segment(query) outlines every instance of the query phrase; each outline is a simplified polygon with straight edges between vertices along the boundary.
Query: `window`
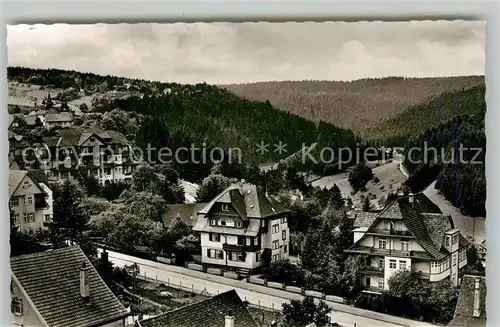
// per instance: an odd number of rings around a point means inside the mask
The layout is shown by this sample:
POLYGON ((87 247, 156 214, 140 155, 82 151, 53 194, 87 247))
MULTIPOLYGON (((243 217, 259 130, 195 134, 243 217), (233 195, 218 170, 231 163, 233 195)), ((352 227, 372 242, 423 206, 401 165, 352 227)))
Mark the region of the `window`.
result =
POLYGON ((24 217, 24 222, 27 223, 31 223, 35 221, 34 217, 34 213, 30 213, 26 214, 25 212, 24 217))
POLYGON ((216 226, 214 225, 218 225, 217 224, 215 219, 211 219, 211 225, 216 226))
POLYGON ((390 229, 390 222, 388 220, 384 220, 383 223, 383 229, 388 230, 390 229))
POLYGON ((384 289, 385 285, 385 283, 384 278, 379 278, 378 282, 378 286, 380 289, 384 289))
POLYGON ((259 243, 259 237, 257 236, 255 237, 254 238, 254 245, 258 245, 259 243))
POLYGON ((28 205, 31 205, 33 202, 33 198, 31 196, 27 196, 27 201, 28 205))
POLYGON ((368 276, 366 276, 365 279, 365 284, 366 286, 370 286, 371 282, 370 284, 371 281, 371 278, 368 276))
POLYGON ((276 224, 272 226, 272 233, 274 234, 279 232, 279 224, 276 224))
POLYGON ((401 240, 401 250, 404 251, 408 252, 409 250, 409 241, 405 240, 401 240))
POLYGON ((51 219, 50 214, 45 214, 44 217, 44 222, 49 222, 51 219))
POLYGON ((241 228, 242 226, 242 222, 238 222, 240 221, 236 222, 236 227, 241 228))
POLYGON ((387 241, 385 238, 379 238, 379 249, 386 249, 387 241))
POLYGON ((279 240, 275 240, 274 242, 273 240, 273 250, 276 249, 280 248, 279 247, 279 240))
POLYGON ((286 240, 286 230, 285 230, 283 231, 282 232, 282 240, 286 240))
POLYGON ((450 246, 450 237, 448 236, 446 236, 445 242, 445 246, 450 246))
POLYGON ((22 315, 22 301, 23 300, 14 298, 11 302, 11 310, 13 314, 18 315, 22 315))
POLYGON ((222 226, 235 227, 235 222, 231 219, 226 219, 228 218, 224 219, 224 218, 220 220, 222 226))
POLYGON ((458 234, 454 235, 453 234, 452 241, 452 245, 454 245, 458 243, 458 238, 459 240, 458 234))
POLYGON ((383 269, 385 265, 385 261, 384 258, 379 258, 379 260, 378 265, 379 269, 383 269))
POLYGON ((11 207, 15 207, 19 206, 19 200, 18 198, 14 198, 10 200, 10 205, 11 207))
POLYGON ((273 261, 279 261, 280 259, 280 255, 279 254, 275 254, 274 256, 273 254, 273 261))
POLYGON ((283 247, 283 252, 286 253, 287 253, 287 246, 285 243, 283 247))
POLYGON ((219 249, 207 249, 207 257, 214 259, 223 259, 223 251, 219 249))
POLYGON ((19 225, 20 223, 20 215, 19 213, 15 213, 14 216, 14 223, 15 225, 19 225))
POLYGON ((221 211, 228 212, 229 212, 229 205, 227 204, 222 204, 221 209, 223 210, 221 211))
POLYGON ((390 265, 390 269, 396 269, 396 260, 392 260, 392 259, 389 261, 390 265))
POLYGON ((283 217, 282 216, 281 221, 282 224, 287 223, 287 217, 283 217))
POLYGON ((265 220, 261 220, 261 227, 265 227, 265 220))
POLYGON ((406 270, 406 261, 401 261, 400 259, 399 264, 399 269, 402 270, 406 270))
POLYGON ((230 262, 231 261, 245 262, 245 259, 242 253, 240 252, 229 252, 228 254, 230 262))
POLYGON ((456 263, 457 259, 457 255, 456 254, 457 253, 453 254, 452 261, 453 266, 456 266, 457 262, 456 263))
POLYGON ((252 241, 250 237, 246 237, 246 245, 249 246, 251 245, 252 241))
POLYGON ((261 260, 261 253, 256 253, 256 262, 260 262, 261 260))
POLYGON ((220 234, 214 233, 210 233, 209 236, 209 240, 213 242, 220 242, 220 234))

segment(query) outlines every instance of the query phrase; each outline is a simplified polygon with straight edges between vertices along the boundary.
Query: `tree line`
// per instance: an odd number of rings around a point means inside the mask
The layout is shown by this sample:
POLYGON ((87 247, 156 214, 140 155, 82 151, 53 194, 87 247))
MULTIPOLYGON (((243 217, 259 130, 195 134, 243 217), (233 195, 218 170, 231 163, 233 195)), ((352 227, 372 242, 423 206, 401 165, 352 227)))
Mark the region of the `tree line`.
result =
POLYGON ((404 151, 405 160, 404 164, 411 175, 405 185, 414 192, 421 191, 436 179, 436 188, 440 190, 446 199, 465 214, 475 216, 485 217, 486 183, 485 170, 486 139, 484 122, 486 109, 484 97, 485 88, 481 88, 471 92, 461 93, 461 97, 449 97, 449 101, 458 106, 458 115, 440 123, 435 127, 429 128, 416 137, 409 138, 404 151), (410 152, 413 147, 422 150, 410 152))

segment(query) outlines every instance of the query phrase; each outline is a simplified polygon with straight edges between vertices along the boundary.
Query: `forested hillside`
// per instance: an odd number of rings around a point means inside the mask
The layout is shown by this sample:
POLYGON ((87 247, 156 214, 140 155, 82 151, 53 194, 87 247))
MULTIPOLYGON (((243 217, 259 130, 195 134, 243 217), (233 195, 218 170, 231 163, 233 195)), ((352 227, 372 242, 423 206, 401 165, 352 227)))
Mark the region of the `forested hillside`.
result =
MULTIPOLYGON (((437 179, 436 187, 441 191, 447 200, 460 209, 464 214, 485 217, 486 183, 485 172, 486 137, 484 127, 486 108, 485 97, 485 86, 458 92, 442 97, 441 102, 441 108, 448 108, 446 112, 449 119, 427 129, 416 137, 410 137, 405 147, 405 165, 411 176, 406 183, 413 191, 420 191, 432 182, 437 179), (458 107, 458 115, 453 117, 454 113, 453 109, 458 107), (437 156, 433 150, 437 148, 437 156), (411 151, 411 149, 421 149, 411 151)), ((432 104, 427 107, 423 106, 422 110, 430 115, 432 104)), ((422 114, 421 119, 426 115, 422 114)))
POLYGON ((293 113, 314 121, 321 120, 328 122, 343 128, 351 129, 356 133, 366 139, 377 138, 384 136, 380 129, 371 130, 382 120, 390 119, 401 113, 409 107, 417 105, 441 93, 472 87, 479 84, 484 84, 484 76, 470 76, 468 77, 431 78, 400 78, 396 77, 376 79, 366 79, 349 82, 325 81, 298 81, 268 82, 227 85, 222 86, 240 96, 255 100, 264 101, 268 100, 274 106, 282 110, 293 113), (372 132, 379 132, 378 136, 372 132))
POLYGON ((437 126, 439 122, 444 122, 455 116, 457 107, 459 115, 468 114, 473 114, 484 108, 485 102, 485 84, 483 83, 473 87, 452 92, 447 92, 434 97, 423 103, 408 108, 394 117, 378 123, 378 125, 370 129, 368 134, 379 136, 382 144, 387 144, 399 146, 403 146, 409 137, 418 135, 427 129, 437 126))
POLYGON ((8 67, 8 80, 67 89, 72 88, 95 96, 91 110, 97 112, 107 112, 118 108, 125 111, 133 111, 148 117, 144 122, 136 135, 136 143, 145 148, 148 143, 157 148, 168 146, 174 150, 182 146, 189 148, 194 143, 196 147, 201 148, 205 142, 209 151, 212 147, 239 148, 244 159, 251 163, 275 162, 301 149, 303 144, 310 145, 317 142, 320 147, 328 146, 334 149, 356 146, 356 140, 352 132, 323 122, 316 123, 296 115, 284 112, 275 108, 268 102, 253 101, 242 98, 226 90, 208 84, 186 85, 171 83, 152 82, 68 71, 54 70, 37 70, 15 67, 8 67), (112 93, 116 91, 123 92, 121 97, 103 97, 102 93, 112 93), (278 153, 274 144, 286 144, 286 152, 278 153), (257 152, 256 144, 268 144, 265 153, 257 152))

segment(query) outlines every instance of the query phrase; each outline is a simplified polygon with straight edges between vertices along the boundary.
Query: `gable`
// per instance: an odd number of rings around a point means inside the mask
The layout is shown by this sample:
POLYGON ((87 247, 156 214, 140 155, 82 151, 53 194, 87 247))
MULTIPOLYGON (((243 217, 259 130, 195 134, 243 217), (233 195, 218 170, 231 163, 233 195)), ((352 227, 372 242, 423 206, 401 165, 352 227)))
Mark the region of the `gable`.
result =
POLYGON ((89 146, 87 147, 94 146, 100 146, 104 145, 104 143, 100 138, 99 136, 94 133, 82 133, 81 138, 80 136, 79 146, 89 146))
POLYGON ((43 193, 43 191, 31 177, 26 171, 23 175, 24 175, 17 185, 18 186, 14 186, 13 190, 10 196, 15 196, 13 197, 19 196, 23 196, 29 194, 39 194, 43 193))

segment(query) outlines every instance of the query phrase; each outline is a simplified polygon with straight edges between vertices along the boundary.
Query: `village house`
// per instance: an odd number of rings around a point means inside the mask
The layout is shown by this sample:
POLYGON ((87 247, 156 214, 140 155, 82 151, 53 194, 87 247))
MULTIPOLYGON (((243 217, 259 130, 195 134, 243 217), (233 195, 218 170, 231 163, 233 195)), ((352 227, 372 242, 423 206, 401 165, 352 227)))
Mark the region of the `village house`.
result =
POLYGON ((198 212, 198 219, 192 230, 200 232, 202 252, 202 263, 205 268, 211 267, 219 268, 244 274, 260 269, 266 260, 274 261, 289 258, 289 232, 287 221, 290 211, 286 209, 278 202, 265 194, 254 185, 242 181, 228 187, 198 212))
POLYGON ((64 111, 59 111, 55 109, 50 109, 44 114, 43 119, 43 125, 46 129, 61 128, 65 128, 70 127, 74 125, 74 116, 72 112, 64 111))
POLYGON ((486 327, 486 278, 481 276, 464 275, 462 279, 459 296, 453 320, 447 325, 451 327, 486 327))
POLYGON ((20 231, 35 230, 44 227, 43 223, 48 216, 45 215, 51 215, 52 207, 52 193, 47 185, 43 185, 36 180, 32 174, 24 170, 9 170, 9 204, 10 208, 14 213, 14 224, 18 227, 20 231))
POLYGON ((136 322, 134 327, 202 327, 259 327, 259 325, 254 319, 246 306, 238 295, 235 290, 230 290, 208 299, 167 312, 155 317, 142 320, 136 322))
POLYGON ((81 249, 77 245, 39 253, 18 256, 10 258, 11 272, 11 313, 13 326, 48 327, 65 327, 69 326, 88 327, 125 327, 125 318, 129 315, 128 311, 113 294, 101 278, 81 249))
POLYGON ((359 225, 354 231, 354 244, 346 252, 352 254, 360 254, 367 255, 369 259, 368 266, 363 273, 361 283, 369 292, 378 292, 389 289, 388 280, 396 272, 400 270, 408 270, 421 272, 422 277, 432 282, 449 278, 454 286, 458 286, 461 269, 466 266, 467 262, 466 250, 469 243, 459 230, 455 228, 451 217, 442 213, 439 208, 422 193, 397 198, 378 214, 364 214, 356 218, 355 225, 359 225))
POLYGON ((79 171, 96 177, 101 185, 105 185, 116 182, 130 182, 137 163, 132 159, 132 150, 130 142, 119 132, 108 130, 104 131, 100 130, 88 130, 76 128, 62 129, 57 131, 57 136, 51 136, 44 139, 44 146, 40 151, 38 156, 41 167, 50 179, 58 180, 71 177, 75 177, 79 171))
POLYGON ((21 114, 9 114, 8 117, 8 130, 11 131, 28 128, 27 127, 27 123, 24 118, 25 117, 21 114))

